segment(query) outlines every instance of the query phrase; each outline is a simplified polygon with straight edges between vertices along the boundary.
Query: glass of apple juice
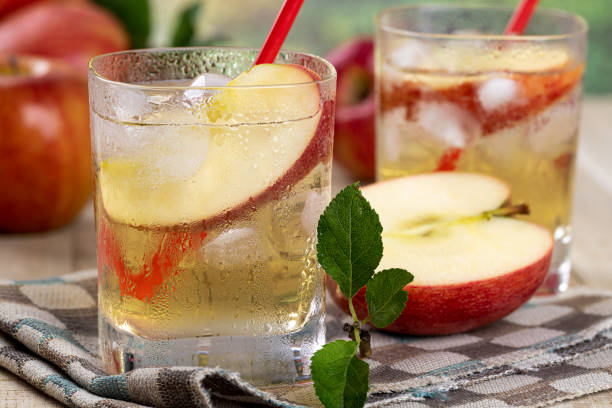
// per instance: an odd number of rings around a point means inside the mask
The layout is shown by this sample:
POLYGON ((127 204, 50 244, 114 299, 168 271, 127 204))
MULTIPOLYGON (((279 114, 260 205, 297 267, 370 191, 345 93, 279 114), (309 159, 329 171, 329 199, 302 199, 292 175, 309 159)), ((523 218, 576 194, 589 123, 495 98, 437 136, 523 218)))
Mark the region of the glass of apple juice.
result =
POLYGON ((259 385, 293 383, 309 379, 309 357, 324 343, 324 275, 316 260, 316 229, 319 216, 329 202, 335 90, 335 69, 319 57, 297 53, 281 53, 274 64, 253 65, 257 50, 229 48, 185 48, 129 51, 97 56, 88 67, 95 182, 95 210, 99 283, 99 330, 101 355, 109 372, 118 373, 149 366, 218 366, 239 372, 245 379, 259 385))
POLYGON ((555 245, 551 267, 539 293, 556 293, 568 287, 570 272, 569 252, 571 239, 570 217, 580 108, 581 82, 585 64, 586 24, 580 17, 556 10, 539 9, 534 14, 524 35, 501 36, 512 13, 512 8, 494 6, 486 7, 436 6, 422 5, 387 9, 377 16, 376 55, 377 122, 376 162, 378 180, 411 174, 438 171, 463 171, 490 174, 505 180, 513 191, 512 201, 529 203, 531 213, 526 218, 547 227, 555 237, 555 245))

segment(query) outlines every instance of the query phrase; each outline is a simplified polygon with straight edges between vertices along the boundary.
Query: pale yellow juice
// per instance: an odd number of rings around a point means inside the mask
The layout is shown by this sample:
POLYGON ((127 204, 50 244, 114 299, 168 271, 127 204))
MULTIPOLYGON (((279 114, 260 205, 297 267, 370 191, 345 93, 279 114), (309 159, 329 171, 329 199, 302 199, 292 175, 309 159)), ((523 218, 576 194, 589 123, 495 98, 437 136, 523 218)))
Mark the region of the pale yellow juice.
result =
POLYGON ((377 142, 377 178, 382 179, 433 171, 464 171, 491 174, 511 184, 513 202, 527 202, 532 213, 525 218, 549 228, 560 242, 568 234, 579 115, 580 81, 582 68, 565 48, 519 44, 501 47, 494 52, 486 48, 431 47, 418 68, 404 69, 393 64, 393 57, 379 62, 382 74, 378 77, 380 97, 377 142))

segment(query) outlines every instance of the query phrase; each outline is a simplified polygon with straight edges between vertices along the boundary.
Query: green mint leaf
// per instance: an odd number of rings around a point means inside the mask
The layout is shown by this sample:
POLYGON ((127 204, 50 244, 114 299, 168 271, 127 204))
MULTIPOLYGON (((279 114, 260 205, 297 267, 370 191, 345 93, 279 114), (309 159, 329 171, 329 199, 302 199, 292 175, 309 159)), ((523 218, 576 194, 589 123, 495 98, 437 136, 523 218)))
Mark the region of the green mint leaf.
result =
POLYGON ((193 45, 193 41, 196 30, 197 18, 202 3, 196 3, 183 10, 180 16, 172 38, 172 46, 176 47, 183 46, 193 45))
POLYGON ((362 195, 358 188, 358 183, 348 186, 335 196, 319 219, 317 233, 318 240, 317 249, 318 260, 322 267, 338 284, 340 289, 345 296, 350 299, 365 285, 373 274, 381 259, 383 250, 381 234, 382 228, 378 215, 362 195))
POLYGON ((148 0, 93 0, 96 4, 106 9, 112 13, 122 22, 130 37, 130 43, 132 48, 143 48, 147 46, 147 42, 151 27, 151 10, 148 0))
POLYGON ((311 374, 317 396, 326 408, 352 408, 364 407, 369 385, 369 367, 367 363, 361 360, 355 355, 358 347, 357 342, 353 341, 337 340, 324 346, 314 354, 311 360, 311 374))
POLYGON ((363 407, 366 401, 369 385, 369 364, 354 355, 351 359, 347 371, 347 379, 344 394, 344 407, 349 408, 359 408, 363 407))
POLYGON ((368 307, 369 320, 375 326, 381 328, 388 326, 398 318, 404 309, 408 297, 407 293, 403 290, 406 285, 411 282, 414 278, 412 274, 402 269, 393 268, 381 271, 375 274, 366 285, 366 299, 368 307))

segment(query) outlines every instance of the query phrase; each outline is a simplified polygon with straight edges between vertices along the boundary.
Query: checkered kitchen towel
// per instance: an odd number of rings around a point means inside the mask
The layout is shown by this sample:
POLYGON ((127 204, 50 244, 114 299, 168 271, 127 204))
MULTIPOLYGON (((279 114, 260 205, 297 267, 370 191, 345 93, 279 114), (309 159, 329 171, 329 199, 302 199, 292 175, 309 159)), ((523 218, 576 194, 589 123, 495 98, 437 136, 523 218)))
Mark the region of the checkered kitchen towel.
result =
MULTIPOLYGON (((612 388, 612 293, 573 289, 562 296, 534 301, 497 323, 466 333, 442 337, 413 337, 377 332, 372 335, 371 384, 368 406, 428 407, 433 406, 481 406, 485 407, 540 406, 612 388)), ((96 407, 126 408, 144 406, 167 407, 220 407, 259 406, 290 407, 319 405, 311 386, 276 388, 268 392, 261 391, 243 381, 236 375, 217 368, 160 368, 138 369, 122 375, 107 375, 97 357, 96 277, 94 270, 48 280, 23 282, 0 281, 0 365, 22 378, 43 392, 70 406, 89 408, 96 407)), ((328 308, 328 339, 344 337, 341 328, 347 317, 330 304, 328 308)))

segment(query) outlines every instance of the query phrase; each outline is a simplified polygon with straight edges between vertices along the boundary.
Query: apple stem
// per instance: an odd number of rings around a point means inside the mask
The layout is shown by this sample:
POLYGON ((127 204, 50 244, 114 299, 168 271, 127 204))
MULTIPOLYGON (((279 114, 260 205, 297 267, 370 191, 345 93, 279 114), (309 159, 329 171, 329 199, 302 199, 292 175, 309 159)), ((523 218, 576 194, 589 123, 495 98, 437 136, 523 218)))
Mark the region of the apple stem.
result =
POLYGON ((531 211, 527 203, 522 203, 513 205, 501 207, 497 209, 483 213, 488 218, 495 216, 503 217, 507 217, 515 215, 529 215, 531 211))
POLYGON ((11 75, 17 75, 19 72, 19 66, 17 58, 13 55, 11 55, 8 60, 10 69, 11 71, 11 75))
POLYGON ((348 337, 353 341, 357 342, 357 346, 359 350, 359 354, 361 358, 363 358, 371 356, 371 335, 368 330, 360 329, 360 323, 361 322, 357 321, 353 324, 345 323, 343 327, 343 331, 347 332, 348 337))

